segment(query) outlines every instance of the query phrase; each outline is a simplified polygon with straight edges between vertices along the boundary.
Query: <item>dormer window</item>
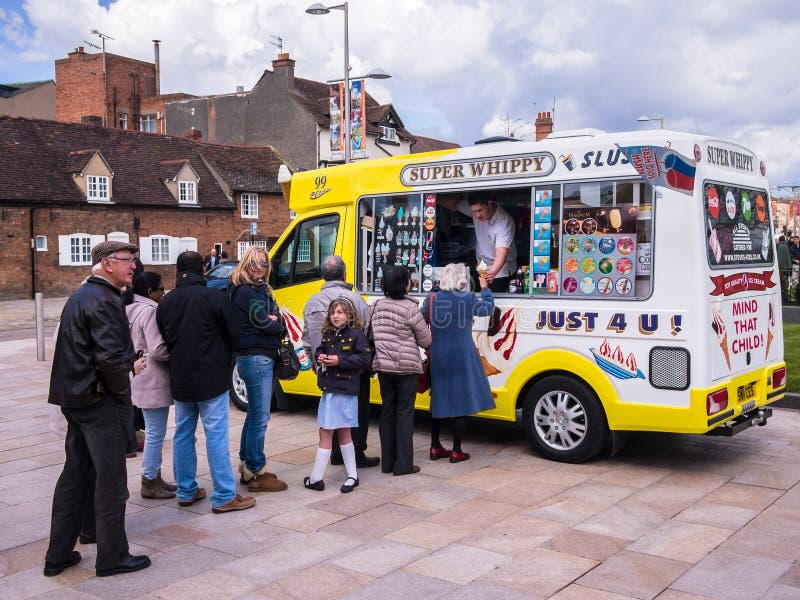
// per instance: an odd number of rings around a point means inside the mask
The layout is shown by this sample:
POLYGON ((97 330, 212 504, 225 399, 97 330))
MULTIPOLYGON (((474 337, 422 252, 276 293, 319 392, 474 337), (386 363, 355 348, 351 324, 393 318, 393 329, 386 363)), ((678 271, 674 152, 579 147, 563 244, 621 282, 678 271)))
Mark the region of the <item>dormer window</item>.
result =
POLYGON ((179 181, 179 204, 197 204, 196 182, 192 181, 179 181))
POLYGON ((392 127, 380 125, 381 133, 381 139, 386 141, 397 142, 396 135, 396 128, 392 127))
POLYGON ((97 176, 89 175, 87 178, 87 200, 95 202, 110 202, 109 191, 109 177, 105 176, 97 176))

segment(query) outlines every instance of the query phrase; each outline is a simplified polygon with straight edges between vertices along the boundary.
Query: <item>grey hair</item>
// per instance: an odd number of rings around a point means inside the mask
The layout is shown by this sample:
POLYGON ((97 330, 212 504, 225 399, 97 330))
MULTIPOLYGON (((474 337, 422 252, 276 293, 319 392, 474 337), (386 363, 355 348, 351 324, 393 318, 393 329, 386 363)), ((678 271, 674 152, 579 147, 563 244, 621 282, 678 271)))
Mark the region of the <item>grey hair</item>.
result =
POLYGON ((467 266, 463 263, 450 263, 443 268, 440 280, 440 289, 444 291, 465 291, 469 290, 470 282, 467 266))
POLYGON ((321 266, 321 272, 322 276, 325 281, 344 281, 346 274, 346 267, 342 258, 336 255, 332 255, 325 258, 321 266))

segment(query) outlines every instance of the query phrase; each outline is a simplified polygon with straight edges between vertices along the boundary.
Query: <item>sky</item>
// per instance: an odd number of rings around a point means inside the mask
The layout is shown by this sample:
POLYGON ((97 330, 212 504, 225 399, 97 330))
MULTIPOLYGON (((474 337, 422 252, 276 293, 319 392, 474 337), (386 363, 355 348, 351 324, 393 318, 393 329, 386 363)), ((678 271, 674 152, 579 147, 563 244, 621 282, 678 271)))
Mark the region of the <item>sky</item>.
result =
MULTIPOLYGON (((793 0, 673 0, 669 3, 633 0, 350 0, 348 11, 351 75, 358 76, 380 67, 392 75, 391 80, 367 80, 367 91, 381 103, 392 102, 408 131, 469 146, 482 137, 512 133, 517 137, 530 138, 537 112, 553 111, 555 130, 586 128, 623 131, 659 126, 658 121, 637 122, 639 116, 662 117, 664 128, 727 137, 752 149, 765 161, 771 185, 800 184, 800 68, 796 59, 800 30, 800 4, 793 0)), ((0 83, 54 79, 54 61, 81 45, 94 52, 84 41, 101 44, 93 28, 113 38, 106 41, 107 52, 153 62, 153 39, 161 39, 161 93, 181 92, 202 95, 234 92, 238 84, 250 90, 277 55, 276 38, 296 62, 295 75, 322 82, 344 76, 344 12, 338 9, 320 17, 305 13, 309 0, 0 0, 0 83)))

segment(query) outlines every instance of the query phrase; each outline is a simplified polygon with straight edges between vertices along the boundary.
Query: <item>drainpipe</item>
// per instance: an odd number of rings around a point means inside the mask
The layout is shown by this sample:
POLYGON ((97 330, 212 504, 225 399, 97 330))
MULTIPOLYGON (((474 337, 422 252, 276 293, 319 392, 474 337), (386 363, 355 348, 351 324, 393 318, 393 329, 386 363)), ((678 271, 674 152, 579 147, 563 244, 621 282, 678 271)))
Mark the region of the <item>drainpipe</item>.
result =
POLYGON ((29 210, 29 218, 30 224, 29 231, 30 235, 31 261, 31 299, 35 298, 36 290, 36 264, 35 262, 36 248, 34 226, 34 215, 36 208, 32 206, 29 210))
POLYGON ((152 40, 154 44, 154 87, 155 95, 158 96, 160 95, 160 53, 159 48, 160 40, 152 40))

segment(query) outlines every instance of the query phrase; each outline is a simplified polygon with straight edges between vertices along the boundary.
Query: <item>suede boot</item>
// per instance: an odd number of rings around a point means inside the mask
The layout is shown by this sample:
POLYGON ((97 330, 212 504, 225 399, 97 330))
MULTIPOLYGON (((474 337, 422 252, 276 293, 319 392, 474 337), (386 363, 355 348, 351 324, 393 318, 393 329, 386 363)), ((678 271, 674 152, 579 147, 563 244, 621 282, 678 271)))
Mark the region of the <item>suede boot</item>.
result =
MULTIPOLYGON (((241 473, 240 482, 243 484, 247 484, 257 476, 247 468, 244 462, 241 462, 239 466, 239 472, 241 473)), ((275 474, 268 472, 265 465, 259 472, 258 476, 265 478, 278 478, 275 474)))
POLYGON ((155 480, 161 488, 170 492, 174 492, 178 489, 176 484, 168 483, 163 480, 161 476, 161 470, 159 469, 156 476, 155 480))
POLYGON ((159 478, 149 479, 142 475, 141 482, 141 495, 143 498, 160 499, 166 499, 173 498, 176 496, 175 492, 166 490, 159 483, 159 478))
POLYGON ((254 476, 249 479, 248 490, 251 492, 276 492, 286 490, 288 487, 286 483, 278 479, 277 476, 266 471, 266 465, 258 473, 254 475, 245 467, 244 468, 242 477, 244 478, 246 472, 254 476))

